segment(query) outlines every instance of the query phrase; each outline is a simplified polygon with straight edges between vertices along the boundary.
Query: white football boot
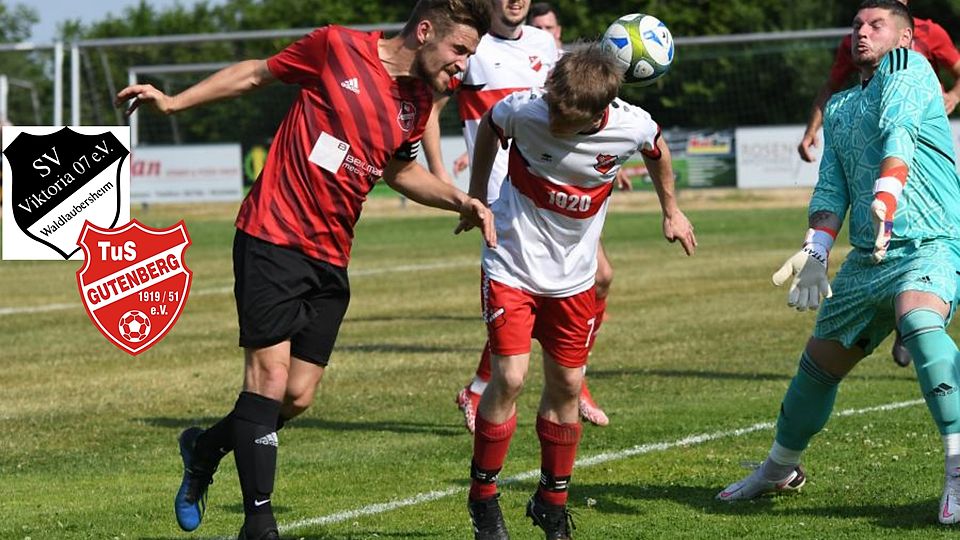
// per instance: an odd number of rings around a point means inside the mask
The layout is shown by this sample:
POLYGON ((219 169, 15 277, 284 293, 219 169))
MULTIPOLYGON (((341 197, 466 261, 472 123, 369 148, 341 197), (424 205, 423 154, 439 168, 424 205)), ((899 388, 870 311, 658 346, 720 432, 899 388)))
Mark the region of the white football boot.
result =
MULTIPOLYGON (((960 522, 960 476, 948 474, 945 477, 943 493, 940 500, 940 509, 938 517, 941 524, 954 524, 960 522)), ((960 473, 960 469, 955 472, 960 473)))
POLYGON ((716 499, 724 501, 730 501, 747 500, 770 494, 796 492, 806 483, 806 474, 801 466, 797 465, 784 480, 775 482, 764 479, 761 473, 761 467, 757 467, 752 473, 745 478, 728 486, 717 495, 716 499))

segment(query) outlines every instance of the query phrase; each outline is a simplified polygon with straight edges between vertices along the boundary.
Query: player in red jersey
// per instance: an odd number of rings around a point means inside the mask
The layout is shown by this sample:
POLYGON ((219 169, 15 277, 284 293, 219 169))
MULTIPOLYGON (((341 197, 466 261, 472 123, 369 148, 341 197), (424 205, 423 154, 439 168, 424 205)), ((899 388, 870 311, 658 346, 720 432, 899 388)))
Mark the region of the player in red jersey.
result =
MULTIPOLYGON (((911 48, 925 56, 931 64, 935 72, 939 77, 944 69, 948 69, 955 84, 949 90, 943 89, 943 99, 947 115, 951 114, 960 100, 960 53, 943 27, 931 20, 913 17, 915 30, 911 48)), ((848 34, 842 39, 828 78, 818 93, 812 106, 806 129, 802 139, 798 146, 798 152, 803 160, 809 162, 816 161, 811 149, 819 146, 818 132, 822 126, 824 106, 832 95, 843 88, 858 71, 852 56, 852 36, 848 34)), ((912 361, 910 353, 902 344, 897 332, 892 351, 893 360, 901 367, 907 367, 912 361)), ((898 0, 905 5, 909 6, 909 0, 898 0)))
POLYGON ((419 0, 400 35, 386 40, 380 33, 364 33, 337 26, 321 27, 267 60, 247 60, 224 69, 175 96, 168 96, 149 85, 132 85, 118 92, 117 104, 134 98, 127 113, 146 103, 167 115, 220 99, 239 96, 277 80, 301 86, 298 95, 278 129, 259 180, 241 205, 234 244, 235 292, 245 364, 243 389, 232 411, 209 429, 189 428, 179 438, 185 473, 174 503, 178 524, 186 531, 199 527, 205 508, 207 488, 222 456, 234 449, 245 515, 239 539, 278 539, 277 526, 270 503, 278 449, 277 429, 310 406, 328 360, 349 300, 347 271, 354 227, 367 194, 381 176, 393 188, 417 202, 461 213, 461 220, 480 227, 487 244, 495 243, 492 219, 485 205, 430 174, 415 161, 434 92, 445 90, 451 77, 462 71, 490 22, 488 0, 419 0))
POLYGON ((552 539, 571 538, 571 519, 565 503, 582 429, 578 412, 578 400, 585 366, 597 323, 595 280, 599 240, 618 168, 638 150, 642 152, 661 202, 664 235, 671 241, 679 240, 688 256, 697 248, 693 227, 677 206, 670 153, 657 125, 646 111, 616 98, 622 78, 611 55, 593 43, 562 56, 543 89, 514 93, 494 105, 483 117, 478 130, 470 188, 471 195, 485 200, 490 171, 498 148, 509 148, 508 174, 491 206, 497 220, 498 248, 483 250, 481 295, 492 360, 492 376, 478 406, 468 507, 477 539, 491 540, 509 538, 498 501, 497 480, 517 425, 516 401, 523 387, 530 360, 532 337, 542 344, 544 381, 536 423, 541 452, 541 470, 538 489, 527 505, 526 515, 552 539))

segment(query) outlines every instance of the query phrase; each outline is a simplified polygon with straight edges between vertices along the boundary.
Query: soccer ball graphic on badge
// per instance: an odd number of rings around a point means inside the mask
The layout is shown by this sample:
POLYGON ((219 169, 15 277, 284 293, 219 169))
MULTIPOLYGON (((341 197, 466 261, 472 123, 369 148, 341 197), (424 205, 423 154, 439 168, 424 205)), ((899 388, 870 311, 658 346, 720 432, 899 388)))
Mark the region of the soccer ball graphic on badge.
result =
POLYGON ((602 37, 601 47, 614 55, 623 73, 625 83, 645 86, 651 84, 666 74, 674 58, 674 43, 671 33, 664 23, 655 17, 644 14, 636 13, 623 16, 609 26, 602 37))
POLYGON ((143 312, 136 310, 129 310, 120 317, 119 324, 119 330, 122 337, 126 340, 132 343, 138 343, 143 341, 150 334, 151 326, 150 319, 143 312))

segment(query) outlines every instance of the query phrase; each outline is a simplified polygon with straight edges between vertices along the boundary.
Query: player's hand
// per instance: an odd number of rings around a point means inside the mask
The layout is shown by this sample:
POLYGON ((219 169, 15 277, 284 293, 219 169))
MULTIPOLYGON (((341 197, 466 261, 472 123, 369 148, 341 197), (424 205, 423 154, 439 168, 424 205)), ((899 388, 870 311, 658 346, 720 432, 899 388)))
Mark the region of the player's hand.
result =
POLYGON ((800 156, 804 161, 812 163, 816 160, 816 156, 812 153, 812 149, 819 147, 819 139, 816 132, 809 134, 805 134, 798 146, 798 152, 800 156))
POLYGON ((951 92, 944 92, 943 95, 944 104, 947 116, 950 115, 954 110, 960 101, 959 97, 951 92))
POLYGON ((488 247, 495 248, 497 243, 496 232, 493 213, 479 200, 471 197, 460 206, 460 221, 454 231, 455 234, 473 229, 475 227, 479 227, 485 242, 488 247))
POLYGON ((453 172, 455 175, 467 169, 469 165, 469 154, 465 152, 453 161, 453 172))
POLYGON ((801 250, 789 258, 771 278, 775 286, 781 286, 792 276, 793 280, 788 293, 788 305, 802 311, 809 309, 815 310, 819 307, 821 298, 828 298, 832 296, 832 292, 827 275, 827 267, 829 252, 825 246, 814 243, 806 243, 801 250))
POLYGON ((117 95, 115 99, 115 106, 119 107, 129 100, 133 100, 124 112, 125 116, 130 116, 137 108, 143 104, 152 104, 156 109, 165 114, 170 114, 172 112, 172 98, 149 84, 139 84, 129 86, 121 90, 117 95))
POLYGON ((694 227, 683 213, 677 210, 669 216, 664 215, 663 222, 663 233, 665 238, 672 243, 679 240, 684 250, 688 256, 693 255, 697 246, 697 242, 694 232, 694 227))
POLYGON ((874 262, 879 264, 885 258, 890 242, 893 225, 892 216, 889 215, 886 203, 882 200, 878 198, 872 202, 870 209, 870 213, 876 235, 872 254, 874 262))
POLYGON ((615 180, 616 188, 621 191, 632 191, 632 183, 630 178, 622 168, 619 168, 615 180))

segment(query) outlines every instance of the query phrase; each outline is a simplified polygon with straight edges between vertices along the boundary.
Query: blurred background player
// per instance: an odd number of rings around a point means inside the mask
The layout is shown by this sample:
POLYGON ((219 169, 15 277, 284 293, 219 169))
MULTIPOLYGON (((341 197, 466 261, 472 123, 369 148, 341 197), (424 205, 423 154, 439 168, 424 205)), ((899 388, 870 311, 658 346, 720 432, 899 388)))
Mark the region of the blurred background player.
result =
POLYGON ((396 190, 419 203, 459 212, 462 219, 482 225, 486 241, 494 242, 490 213, 485 205, 430 174, 415 161, 420 141, 431 108, 433 92, 445 89, 451 77, 463 69, 489 25, 490 12, 486 0, 420 0, 400 34, 387 40, 379 32, 367 33, 336 26, 321 27, 266 60, 247 60, 228 67, 172 97, 149 85, 132 85, 118 92, 117 104, 133 99, 127 114, 146 103, 168 115, 221 99, 240 96, 278 80, 300 86, 299 94, 279 127, 260 177, 242 204, 237 218, 233 254, 240 343, 245 353, 243 389, 230 413, 208 429, 188 427, 178 439, 185 472, 173 505, 179 526, 188 532, 200 526, 205 511, 207 490, 221 459, 233 450, 243 499, 244 520, 238 539, 270 540, 279 538, 271 501, 275 478, 280 426, 310 407, 328 361, 350 298, 347 270, 355 224, 367 194, 381 177, 396 190))
POLYGON ((697 244, 691 224, 676 205, 671 157, 657 125, 645 111, 616 98, 622 78, 613 57, 594 43, 563 55, 541 91, 535 89, 508 96, 483 115, 478 128, 470 188, 471 196, 487 201, 490 173, 499 149, 509 148, 509 172, 492 204, 498 236, 498 248, 482 250, 481 296, 492 356, 492 376, 481 398, 476 424, 468 506, 477 540, 509 538, 500 508, 496 482, 518 422, 515 403, 523 387, 530 359, 532 337, 542 345, 544 380, 536 424, 541 451, 541 471, 538 489, 527 504, 526 513, 549 539, 571 538, 571 517, 565 505, 582 428, 579 422, 578 397, 597 319, 595 281, 597 248, 618 167, 640 149, 660 198, 664 232, 669 241, 679 240, 689 256, 697 244))
POLYGON ((562 27, 559 21, 559 15, 555 8, 548 2, 537 2, 531 5, 527 16, 526 23, 531 26, 538 28, 552 35, 554 38, 557 49, 562 52, 562 27))
MULTIPOLYGON (((530 7, 529 0, 491 0, 493 8, 490 32, 482 38, 476 54, 469 61, 466 70, 452 82, 449 93, 438 97, 434 104, 434 111, 423 139, 424 153, 432 173, 451 182, 444 166, 440 146, 439 116, 452 94, 456 96, 468 155, 473 152, 476 131, 481 117, 498 100, 515 91, 542 87, 559 55, 553 35, 524 24, 530 7)), ((490 375, 489 349, 485 343, 473 380, 458 392, 454 401, 463 414, 465 426, 472 434, 475 428, 476 408, 490 375)), ((581 412, 585 419, 597 425, 607 425, 610 419, 594 400, 584 383, 580 403, 581 412)), ((507 151, 499 151, 489 179, 488 203, 496 199, 500 185, 507 171, 507 151)), ((597 273, 598 295, 605 298, 613 278, 612 269, 601 247, 597 254, 602 261, 597 273)), ((605 300, 597 307, 601 311, 598 318, 602 322, 605 300)))
POLYGON ((958 349, 944 329, 951 317, 957 285, 955 248, 960 241, 960 181, 955 166, 952 135, 942 100, 942 90, 930 63, 910 48, 914 21, 905 5, 895 0, 868 0, 862 3, 853 22, 852 57, 860 72, 861 84, 835 95, 826 106, 824 118, 824 151, 817 182, 809 207, 809 228, 802 250, 790 258, 773 277, 778 286, 793 275, 788 304, 803 309, 816 309, 825 296, 811 337, 800 358, 799 367, 781 403, 774 443, 764 463, 750 475, 719 492, 717 499, 729 501, 751 499, 767 493, 798 490, 806 480, 799 462, 812 437, 822 430, 831 414, 840 381, 896 328, 913 356, 919 386, 945 446, 945 477, 938 518, 943 524, 960 522, 960 375, 957 370, 958 349), (848 210, 852 250, 830 286, 826 276, 829 251, 848 210))
MULTIPOLYGON (((960 100, 960 54, 946 30, 940 25, 928 19, 921 19, 914 17, 914 36, 910 47, 925 56, 944 83, 943 72, 948 69, 953 85, 949 91, 942 87, 943 101, 947 115, 951 114, 960 100)), ((824 105, 833 94, 846 86, 853 76, 858 73, 857 67, 853 61, 851 51, 852 37, 848 35, 842 39, 828 78, 818 93, 812 106, 805 133, 797 149, 804 161, 811 162, 816 161, 811 149, 819 146, 818 133, 822 125, 824 105)), ((895 362, 902 367, 908 366, 911 361, 910 352, 902 345, 898 332, 892 350, 892 355, 895 362)), ((909 6, 909 0, 898 0, 905 5, 909 6)))

